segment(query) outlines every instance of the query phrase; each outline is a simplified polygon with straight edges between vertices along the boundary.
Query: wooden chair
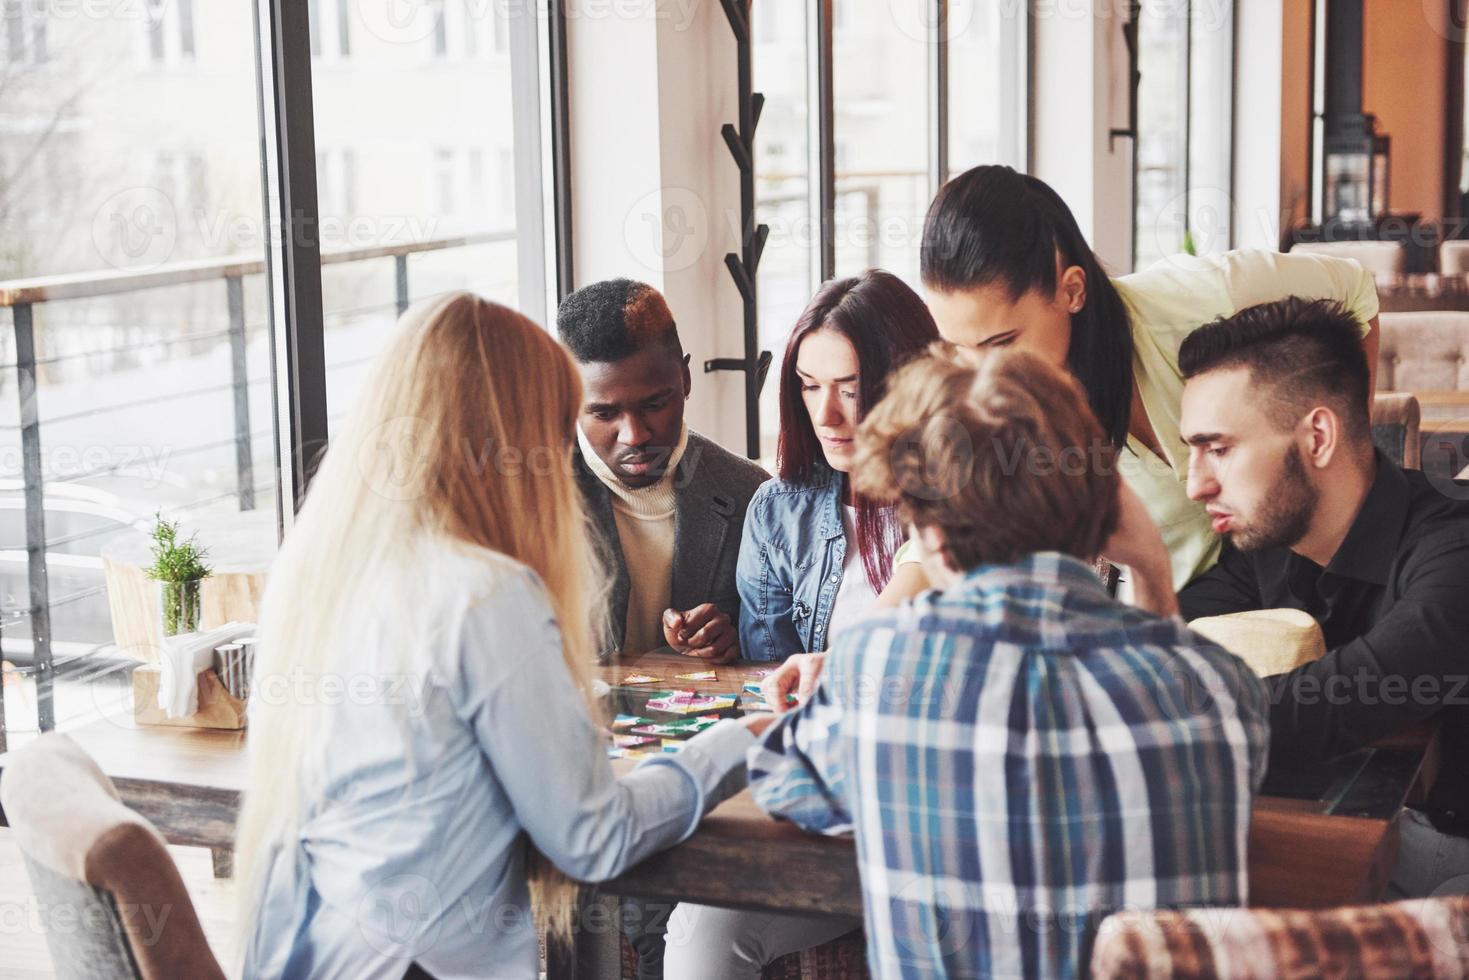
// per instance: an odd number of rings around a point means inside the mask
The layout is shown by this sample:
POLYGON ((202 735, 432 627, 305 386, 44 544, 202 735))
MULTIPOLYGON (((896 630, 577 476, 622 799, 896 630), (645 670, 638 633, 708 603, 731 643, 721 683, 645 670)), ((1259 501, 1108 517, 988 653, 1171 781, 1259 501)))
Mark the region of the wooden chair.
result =
POLYGON ((1327 976, 1365 980, 1411 977, 1426 980, 1461 978, 1469 974, 1469 896, 1405 901, 1382 905, 1337 908, 1323 911, 1232 909, 1198 909, 1181 912, 1126 912, 1109 917, 1101 925, 1090 962, 1093 980, 1163 980, 1167 978, 1234 978, 1238 980, 1292 980, 1327 976))
POLYGON ((1420 469, 1422 456, 1421 421, 1421 408, 1415 395, 1404 392, 1379 392, 1374 395, 1371 423, 1374 444, 1387 456, 1406 469, 1420 469))
POLYGON ((57 980, 175 980, 223 980, 224 974, 211 951, 186 888, 161 836, 146 820, 122 804, 111 781, 68 736, 48 732, 15 753, 5 770, 0 800, 20 850, 39 905, 57 980))
POLYGON ((1469 241, 1457 240, 1449 240, 1441 243, 1439 250, 1439 256, 1440 274, 1447 275, 1461 276, 1469 273, 1469 241))

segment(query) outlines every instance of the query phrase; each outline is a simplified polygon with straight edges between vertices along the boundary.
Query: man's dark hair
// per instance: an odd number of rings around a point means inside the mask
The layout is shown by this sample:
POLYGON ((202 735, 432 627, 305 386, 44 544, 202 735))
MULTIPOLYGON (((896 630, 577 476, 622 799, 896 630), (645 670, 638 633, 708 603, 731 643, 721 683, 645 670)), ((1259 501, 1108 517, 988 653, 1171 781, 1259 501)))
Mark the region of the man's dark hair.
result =
POLYGON ((650 347, 662 347, 681 357, 682 349, 675 322, 662 295, 648 284, 626 279, 613 279, 592 284, 573 292, 564 299, 557 312, 557 327, 561 340, 579 363, 618 361, 650 347))
POLYGON ((1370 440, 1369 370, 1362 344, 1362 324, 1338 302, 1295 297, 1251 307, 1198 328, 1185 339, 1179 351, 1180 370, 1186 380, 1210 371, 1241 367, 1249 369, 1253 385, 1260 388, 1264 406, 1273 423, 1282 429, 1292 427, 1315 405, 1329 405, 1341 418, 1349 440, 1370 440))

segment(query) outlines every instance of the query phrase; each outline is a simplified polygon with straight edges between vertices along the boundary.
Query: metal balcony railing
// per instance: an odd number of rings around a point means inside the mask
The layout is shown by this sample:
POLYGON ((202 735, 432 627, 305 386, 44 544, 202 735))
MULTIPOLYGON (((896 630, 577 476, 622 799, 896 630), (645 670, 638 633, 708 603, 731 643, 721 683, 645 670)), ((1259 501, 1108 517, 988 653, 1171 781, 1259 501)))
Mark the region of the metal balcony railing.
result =
MULTIPOLYGON (((237 489, 197 504, 236 496, 242 511, 256 506, 254 472, 252 439, 270 433, 270 427, 252 430, 248 393, 251 385, 267 383, 269 378, 251 380, 247 371, 244 277, 265 273, 264 258, 229 258, 171 263, 145 272, 123 270, 69 274, 0 282, 0 307, 11 308, 15 355, 13 363, 0 365, 0 370, 16 369, 19 425, 0 428, 20 431, 25 511, 25 529, 32 645, 38 725, 42 732, 54 728, 54 673, 50 613, 53 606, 95 594, 95 588, 50 600, 46 562, 47 551, 85 535, 68 535, 48 542, 45 535, 42 430, 37 394, 37 368, 76 358, 128 351, 163 344, 228 338, 230 349, 230 380, 226 383, 142 397, 127 403, 91 408, 50 419, 51 423, 73 420, 125 407, 159 404, 183 397, 226 390, 233 391, 233 438, 172 449, 173 457, 234 445, 237 489), (36 355, 34 309, 45 303, 101 297, 223 280, 229 328, 40 359, 36 355)), ((408 259, 409 255, 515 240, 514 230, 497 230, 411 242, 321 252, 322 266, 392 258, 395 264, 395 309, 400 316, 410 303, 408 259)), ((106 467, 69 476, 71 481, 102 475, 118 467, 106 467)), ((5 746, 4 697, 0 692, 0 752, 5 746)), ((371 359, 363 358, 332 366, 340 367, 371 359)))

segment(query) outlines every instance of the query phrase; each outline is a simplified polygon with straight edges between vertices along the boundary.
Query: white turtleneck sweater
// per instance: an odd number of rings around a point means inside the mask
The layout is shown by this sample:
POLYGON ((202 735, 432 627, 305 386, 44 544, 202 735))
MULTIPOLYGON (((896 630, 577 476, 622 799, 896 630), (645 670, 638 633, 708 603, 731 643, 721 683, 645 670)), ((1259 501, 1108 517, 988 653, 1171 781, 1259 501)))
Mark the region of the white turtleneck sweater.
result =
POLYGON ((686 448, 689 431, 685 423, 662 478, 657 483, 642 489, 627 488, 605 464, 588 442, 578 425, 577 438, 585 464, 612 493, 612 505, 617 532, 629 578, 629 595, 622 653, 640 654, 666 645, 661 624, 662 613, 670 606, 672 561, 675 538, 675 503, 673 486, 677 468, 686 448))

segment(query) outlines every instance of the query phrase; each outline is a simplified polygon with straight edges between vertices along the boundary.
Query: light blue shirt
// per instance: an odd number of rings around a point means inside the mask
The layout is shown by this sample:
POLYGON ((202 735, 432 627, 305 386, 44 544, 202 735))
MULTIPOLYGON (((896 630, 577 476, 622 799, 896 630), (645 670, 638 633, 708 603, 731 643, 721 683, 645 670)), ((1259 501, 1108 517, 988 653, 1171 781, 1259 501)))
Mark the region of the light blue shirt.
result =
POLYGON ((753 496, 746 514, 735 580, 740 600, 740 640, 743 657, 757 661, 783 660, 794 654, 827 650, 829 625, 844 572, 847 544, 842 517, 841 495, 843 482, 839 475, 823 468, 815 480, 804 485, 776 479, 763 483, 753 496))
POLYGON ((398 692, 408 711, 397 715, 380 701, 357 703, 349 695, 336 708, 322 791, 313 798, 295 842, 272 852, 244 972, 245 977, 400 978, 413 961, 438 979, 538 976, 538 945, 529 903, 524 836, 565 873, 582 881, 604 880, 690 835, 705 812, 744 785, 744 752, 754 741, 742 725, 729 720, 692 739, 678 755, 652 758, 621 778, 614 776, 601 739, 563 662, 559 632, 543 586, 522 566, 514 566, 487 595, 468 604, 460 622, 447 624, 422 685, 398 692))

